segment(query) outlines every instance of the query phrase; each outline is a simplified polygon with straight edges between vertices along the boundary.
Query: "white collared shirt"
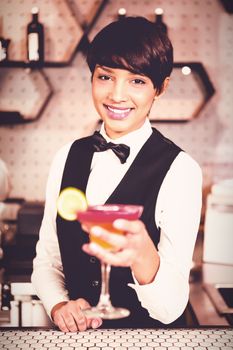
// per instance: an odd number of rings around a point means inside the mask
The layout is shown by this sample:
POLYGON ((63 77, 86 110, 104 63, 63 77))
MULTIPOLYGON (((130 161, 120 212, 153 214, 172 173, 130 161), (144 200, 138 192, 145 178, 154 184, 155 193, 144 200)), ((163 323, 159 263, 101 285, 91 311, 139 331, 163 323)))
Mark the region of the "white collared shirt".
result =
MULTIPOLYGON (((150 316, 166 324, 172 322, 180 316, 187 305, 189 294, 189 274, 192 262, 192 256, 199 225, 202 200, 202 174, 199 166, 186 152, 180 152, 173 162, 165 177, 159 192, 155 212, 155 221, 157 226, 161 228, 161 235, 157 250, 160 257, 160 266, 153 282, 146 285, 139 285, 134 277, 134 284, 129 284, 136 292, 141 305, 148 310, 150 316)), ((51 166, 47 184, 45 210, 40 232, 40 236, 37 246, 37 254, 33 262, 32 283, 49 316, 53 306, 60 302, 69 300, 67 291, 65 287, 64 277, 56 230, 56 201, 59 194, 65 162, 72 143, 69 143, 60 149, 55 156, 51 166)), ((150 136, 152 132, 150 123, 147 119, 141 128, 115 140, 111 140, 106 134, 103 125, 100 131, 107 141, 127 144, 130 148, 130 154, 126 162, 122 165, 115 154, 110 150, 94 153, 91 165, 91 170, 87 185, 86 193, 89 204, 103 204, 108 198, 126 173, 140 149, 150 136)))

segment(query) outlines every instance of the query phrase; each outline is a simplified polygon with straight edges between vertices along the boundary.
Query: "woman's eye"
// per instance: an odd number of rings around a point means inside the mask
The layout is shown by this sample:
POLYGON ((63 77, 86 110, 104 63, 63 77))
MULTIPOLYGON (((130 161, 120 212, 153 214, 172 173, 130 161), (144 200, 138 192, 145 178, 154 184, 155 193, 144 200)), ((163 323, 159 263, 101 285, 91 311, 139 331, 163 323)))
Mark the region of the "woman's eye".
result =
POLYGON ((133 82, 135 84, 141 84, 141 85, 145 84, 145 80, 144 82, 142 79, 136 78, 138 79, 134 79, 133 82))
POLYGON ((99 74, 98 79, 105 81, 106 80, 110 80, 110 77, 106 75, 100 75, 99 74))

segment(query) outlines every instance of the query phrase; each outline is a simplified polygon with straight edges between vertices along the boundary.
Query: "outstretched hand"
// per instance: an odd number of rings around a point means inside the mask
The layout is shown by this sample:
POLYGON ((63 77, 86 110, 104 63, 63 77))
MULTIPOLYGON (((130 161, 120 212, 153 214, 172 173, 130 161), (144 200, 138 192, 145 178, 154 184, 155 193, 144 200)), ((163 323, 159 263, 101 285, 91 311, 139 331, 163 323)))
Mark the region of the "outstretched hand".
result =
POLYGON ((123 219, 118 219, 114 221, 113 225, 116 229, 124 231, 124 235, 112 233, 98 226, 94 226, 88 232, 88 227, 84 226, 82 228, 94 237, 102 240, 113 246, 115 249, 105 249, 93 242, 83 245, 83 251, 91 255, 95 256, 102 261, 113 266, 130 267, 134 274, 140 284, 150 283, 153 279, 159 267, 159 257, 156 248, 147 231, 143 222, 139 220, 131 221, 123 219))

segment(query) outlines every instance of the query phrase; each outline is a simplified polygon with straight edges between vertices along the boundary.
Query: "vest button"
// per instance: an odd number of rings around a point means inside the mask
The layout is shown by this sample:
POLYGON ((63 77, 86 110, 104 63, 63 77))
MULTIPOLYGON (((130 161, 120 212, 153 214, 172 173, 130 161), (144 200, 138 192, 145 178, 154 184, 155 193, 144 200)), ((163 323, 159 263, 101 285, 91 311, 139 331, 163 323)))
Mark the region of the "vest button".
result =
POLYGON ((99 286, 99 281, 98 280, 94 280, 93 282, 92 280, 92 286, 95 287, 99 286))
POLYGON ((91 264, 92 263, 96 263, 96 258, 92 256, 90 259, 91 264))

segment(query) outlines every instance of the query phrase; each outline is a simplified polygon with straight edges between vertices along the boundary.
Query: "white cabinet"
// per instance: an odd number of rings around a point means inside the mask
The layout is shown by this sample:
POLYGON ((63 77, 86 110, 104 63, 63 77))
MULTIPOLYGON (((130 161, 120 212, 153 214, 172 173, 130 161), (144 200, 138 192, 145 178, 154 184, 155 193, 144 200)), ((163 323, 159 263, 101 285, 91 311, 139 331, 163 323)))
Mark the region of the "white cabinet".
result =
POLYGON ((27 327, 51 327, 52 323, 47 314, 45 310, 41 301, 37 298, 34 290, 31 283, 24 283, 16 282, 11 284, 11 289, 12 299, 13 299, 10 303, 11 309, 8 311, 0 311, 0 326, 8 327, 20 327, 18 326, 27 327))

